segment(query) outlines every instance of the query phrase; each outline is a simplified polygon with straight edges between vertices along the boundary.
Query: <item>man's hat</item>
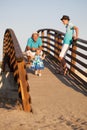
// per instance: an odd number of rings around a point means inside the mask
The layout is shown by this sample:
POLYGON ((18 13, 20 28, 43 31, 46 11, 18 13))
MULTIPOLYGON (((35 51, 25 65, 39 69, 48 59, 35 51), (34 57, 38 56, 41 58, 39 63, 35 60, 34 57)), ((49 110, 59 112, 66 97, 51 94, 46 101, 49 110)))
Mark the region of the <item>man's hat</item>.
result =
POLYGON ((70 20, 69 16, 66 15, 62 15, 64 16, 60 19, 63 20, 70 20))

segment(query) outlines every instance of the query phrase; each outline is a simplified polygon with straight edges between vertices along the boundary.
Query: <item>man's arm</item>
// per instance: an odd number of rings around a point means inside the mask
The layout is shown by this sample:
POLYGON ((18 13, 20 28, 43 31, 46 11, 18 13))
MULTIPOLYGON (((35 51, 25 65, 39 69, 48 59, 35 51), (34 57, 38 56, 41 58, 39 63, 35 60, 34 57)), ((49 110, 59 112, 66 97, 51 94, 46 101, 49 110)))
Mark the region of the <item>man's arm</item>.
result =
POLYGON ((28 46, 26 46, 26 51, 30 50, 30 47, 28 46))
POLYGON ((43 49, 41 45, 39 48, 41 51, 43 49))
POLYGON ((74 40, 77 40, 78 39, 78 35, 79 31, 78 27, 74 26, 75 33, 76 33, 74 37, 74 40))

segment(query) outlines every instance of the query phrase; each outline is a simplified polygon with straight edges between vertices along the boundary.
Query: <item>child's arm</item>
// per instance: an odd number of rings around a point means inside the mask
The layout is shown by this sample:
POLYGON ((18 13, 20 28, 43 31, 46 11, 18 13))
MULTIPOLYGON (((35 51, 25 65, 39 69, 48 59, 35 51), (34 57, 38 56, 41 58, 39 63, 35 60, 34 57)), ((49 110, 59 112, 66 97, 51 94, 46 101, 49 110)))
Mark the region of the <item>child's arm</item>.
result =
POLYGON ((41 58, 43 61, 45 59, 46 55, 44 53, 41 58))
POLYGON ((78 39, 78 35, 79 31, 78 27, 74 26, 75 33, 76 33, 74 37, 73 36, 74 40, 76 40, 78 39))

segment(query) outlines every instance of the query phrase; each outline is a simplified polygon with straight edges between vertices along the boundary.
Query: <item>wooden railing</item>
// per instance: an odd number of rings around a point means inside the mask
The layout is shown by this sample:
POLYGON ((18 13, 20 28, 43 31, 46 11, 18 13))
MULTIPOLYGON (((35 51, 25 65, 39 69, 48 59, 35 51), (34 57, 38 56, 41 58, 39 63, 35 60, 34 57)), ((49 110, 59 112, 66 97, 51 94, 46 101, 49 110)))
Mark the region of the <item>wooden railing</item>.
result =
MULTIPOLYGON (((86 88, 87 88, 87 41, 80 39, 78 39, 77 42, 73 42, 73 44, 71 45, 69 50, 66 56, 66 60, 68 65, 68 68, 70 73, 76 81, 77 81, 86 88)), ((43 50, 48 53, 54 57, 58 60, 59 60, 59 56, 62 45, 63 40, 64 36, 64 33, 57 30, 51 29, 40 29, 42 30, 38 30, 38 32, 41 38, 42 38, 43 44, 43 50)))
POLYGON ((19 97, 21 98, 22 102, 22 104, 24 111, 31 111, 31 106, 29 91, 29 85, 27 80, 27 76, 25 63, 24 61, 22 52, 18 42, 14 33, 13 30, 9 29, 7 29, 4 35, 3 46, 3 71, 5 71, 6 65, 7 63, 9 67, 11 72, 13 72, 15 81, 16 81, 18 85, 18 89, 19 97))

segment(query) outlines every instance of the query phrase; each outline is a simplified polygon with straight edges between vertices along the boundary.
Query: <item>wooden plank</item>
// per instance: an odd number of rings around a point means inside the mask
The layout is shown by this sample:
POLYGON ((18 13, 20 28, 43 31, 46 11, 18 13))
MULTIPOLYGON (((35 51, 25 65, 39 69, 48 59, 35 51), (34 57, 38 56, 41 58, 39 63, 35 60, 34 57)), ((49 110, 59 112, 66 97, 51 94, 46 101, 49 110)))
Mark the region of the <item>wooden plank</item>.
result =
POLYGON ((72 59, 78 63, 82 66, 86 68, 87 68, 87 63, 82 62, 81 60, 71 56, 70 54, 65 55, 70 58, 71 59, 72 59))
POLYGON ((76 51, 71 48, 70 47, 70 51, 74 53, 83 58, 87 60, 87 55, 84 54, 78 51, 76 51))
MULTIPOLYGON (((75 65, 66 59, 66 62, 70 65, 76 70, 80 72, 82 74, 87 77, 87 73, 80 68, 75 65)), ((75 73, 74 71, 73 73, 75 73)))
POLYGON ((30 102, 30 96, 28 91, 27 90, 27 82, 25 78, 26 76, 25 77, 26 73, 24 67, 24 62, 18 62, 18 66, 19 80, 20 86, 22 99, 23 105, 24 110, 28 112, 32 111, 31 110, 31 106, 29 100, 30 102))
POLYGON ((3 71, 4 69, 6 64, 8 64, 10 68, 14 73, 14 79, 16 79, 16 81, 20 86, 18 90, 19 94, 21 91, 23 105, 23 109, 26 111, 31 111, 30 98, 29 92, 28 89, 29 91, 29 86, 27 80, 25 65, 24 61, 23 60, 23 55, 21 49, 14 33, 13 30, 9 29, 7 29, 4 36, 3 51, 3 71))
POLYGON ((76 46, 81 49, 85 51, 87 51, 87 47, 79 44, 78 42, 76 45, 76 46))

